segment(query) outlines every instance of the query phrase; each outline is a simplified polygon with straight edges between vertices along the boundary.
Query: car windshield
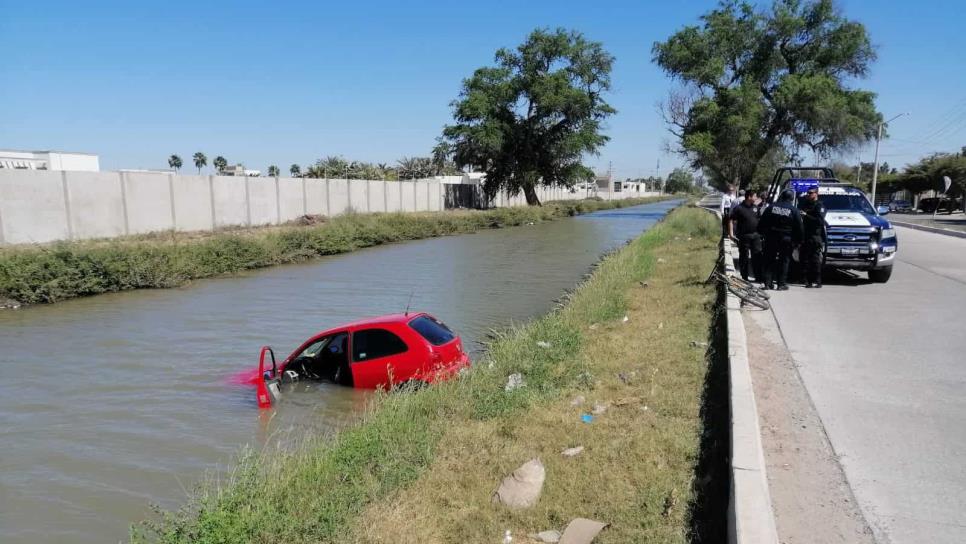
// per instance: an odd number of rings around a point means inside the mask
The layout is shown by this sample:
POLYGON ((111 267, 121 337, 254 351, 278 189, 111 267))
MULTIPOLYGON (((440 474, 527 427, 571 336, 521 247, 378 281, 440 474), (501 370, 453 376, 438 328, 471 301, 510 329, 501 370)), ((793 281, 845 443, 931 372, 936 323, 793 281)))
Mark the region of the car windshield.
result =
POLYGON ((860 194, 820 194, 819 198, 828 210, 841 211, 849 211, 870 214, 875 214, 875 212, 865 197, 860 194))

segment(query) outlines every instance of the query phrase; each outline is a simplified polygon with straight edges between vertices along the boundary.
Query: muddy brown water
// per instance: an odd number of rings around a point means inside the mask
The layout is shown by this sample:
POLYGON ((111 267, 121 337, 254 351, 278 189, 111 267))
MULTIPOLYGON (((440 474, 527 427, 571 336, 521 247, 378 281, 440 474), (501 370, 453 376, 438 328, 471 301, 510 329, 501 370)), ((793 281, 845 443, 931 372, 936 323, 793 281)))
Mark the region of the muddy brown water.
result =
POLYGON ((535 225, 392 245, 214 280, 198 281, 184 288, 111 294, 0 313, 0 543, 116 542, 127 538, 129 525, 150 516, 150 504, 176 509, 205 475, 221 472, 244 445, 259 449, 297 441, 306 434, 333 432, 354 419, 364 407, 368 393, 326 384, 300 383, 270 420, 256 410, 253 391, 226 383, 232 373, 255 366, 259 346, 271 343, 281 359, 312 333, 353 319, 404 310, 412 291, 414 310, 430 311, 460 333, 467 348, 477 346, 488 330, 545 313, 565 290, 572 287, 602 254, 645 231, 680 202, 662 202, 535 225))

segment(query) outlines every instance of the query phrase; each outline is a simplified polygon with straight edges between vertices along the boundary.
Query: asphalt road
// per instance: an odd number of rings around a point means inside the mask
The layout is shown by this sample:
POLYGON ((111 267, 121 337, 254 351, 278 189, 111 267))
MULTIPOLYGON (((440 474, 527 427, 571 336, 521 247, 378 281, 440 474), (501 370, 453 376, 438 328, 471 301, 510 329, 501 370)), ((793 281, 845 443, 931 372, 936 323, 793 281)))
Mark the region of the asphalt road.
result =
POLYGON ((786 341, 862 511, 880 543, 966 543, 966 240, 902 228, 898 230, 900 248, 892 278, 888 284, 869 284, 865 274, 826 276, 826 288, 815 290, 794 286, 788 292, 773 292, 772 304, 786 341))

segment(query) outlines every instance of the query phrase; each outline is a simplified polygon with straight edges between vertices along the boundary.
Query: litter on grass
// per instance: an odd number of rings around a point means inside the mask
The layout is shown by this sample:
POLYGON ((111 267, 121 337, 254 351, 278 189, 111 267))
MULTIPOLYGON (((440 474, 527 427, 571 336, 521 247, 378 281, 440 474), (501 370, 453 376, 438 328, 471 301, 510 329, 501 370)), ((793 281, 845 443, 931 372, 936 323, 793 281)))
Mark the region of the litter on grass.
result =
POLYGON ((515 373, 508 376, 508 380, 504 391, 509 392, 521 387, 526 386, 521 373, 515 373))
POLYGON ((527 508, 536 504, 539 499, 545 479, 545 469, 539 458, 534 458, 522 465, 505 478, 493 496, 493 502, 499 502, 511 508, 527 508))
POLYGON ((571 406, 577 406, 583 404, 585 401, 585 397, 581 395, 577 395, 571 402, 571 406))
POLYGON ((548 342, 544 341, 539 341, 536 343, 538 347, 545 348, 550 348, 551 346, 552 345, 548 342))
POLYGON ((584 450, 584 446, 578 446, 563 450, 560 454, 566 457, 573 457, 580 454, 584 450))
POLYGON ((593 420, 593 416, 590 414, 582 414, 581 417, 582 422, 587 423, 591 423, 593 420))
POLYGON ((570 522, 564 531, 559 541, 560 544, 590 544, 595 538, 609 524, 584 518, 576 518, 570 522))
POLYGON ((559 542, 561 538, 561 532, 554 530, 548 530, 538 533, 527 535, 531 538, 537 541, 550 544, 554 544, 559 542))

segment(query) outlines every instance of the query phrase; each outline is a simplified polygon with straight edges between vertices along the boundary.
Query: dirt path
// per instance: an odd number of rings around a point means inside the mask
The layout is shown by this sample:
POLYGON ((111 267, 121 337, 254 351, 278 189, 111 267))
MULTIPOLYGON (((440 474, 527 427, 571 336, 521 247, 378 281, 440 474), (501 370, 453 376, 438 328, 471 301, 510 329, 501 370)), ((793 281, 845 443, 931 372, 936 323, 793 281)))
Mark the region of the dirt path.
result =
POLYGON ((875 543, 872 533, 858 507, 834 451, 782 338, 773 314, 769 311, 745 311, 744 317, 752 376, 760 421, 770 492, 780 539, 783 544, 844 543, 875 543))

